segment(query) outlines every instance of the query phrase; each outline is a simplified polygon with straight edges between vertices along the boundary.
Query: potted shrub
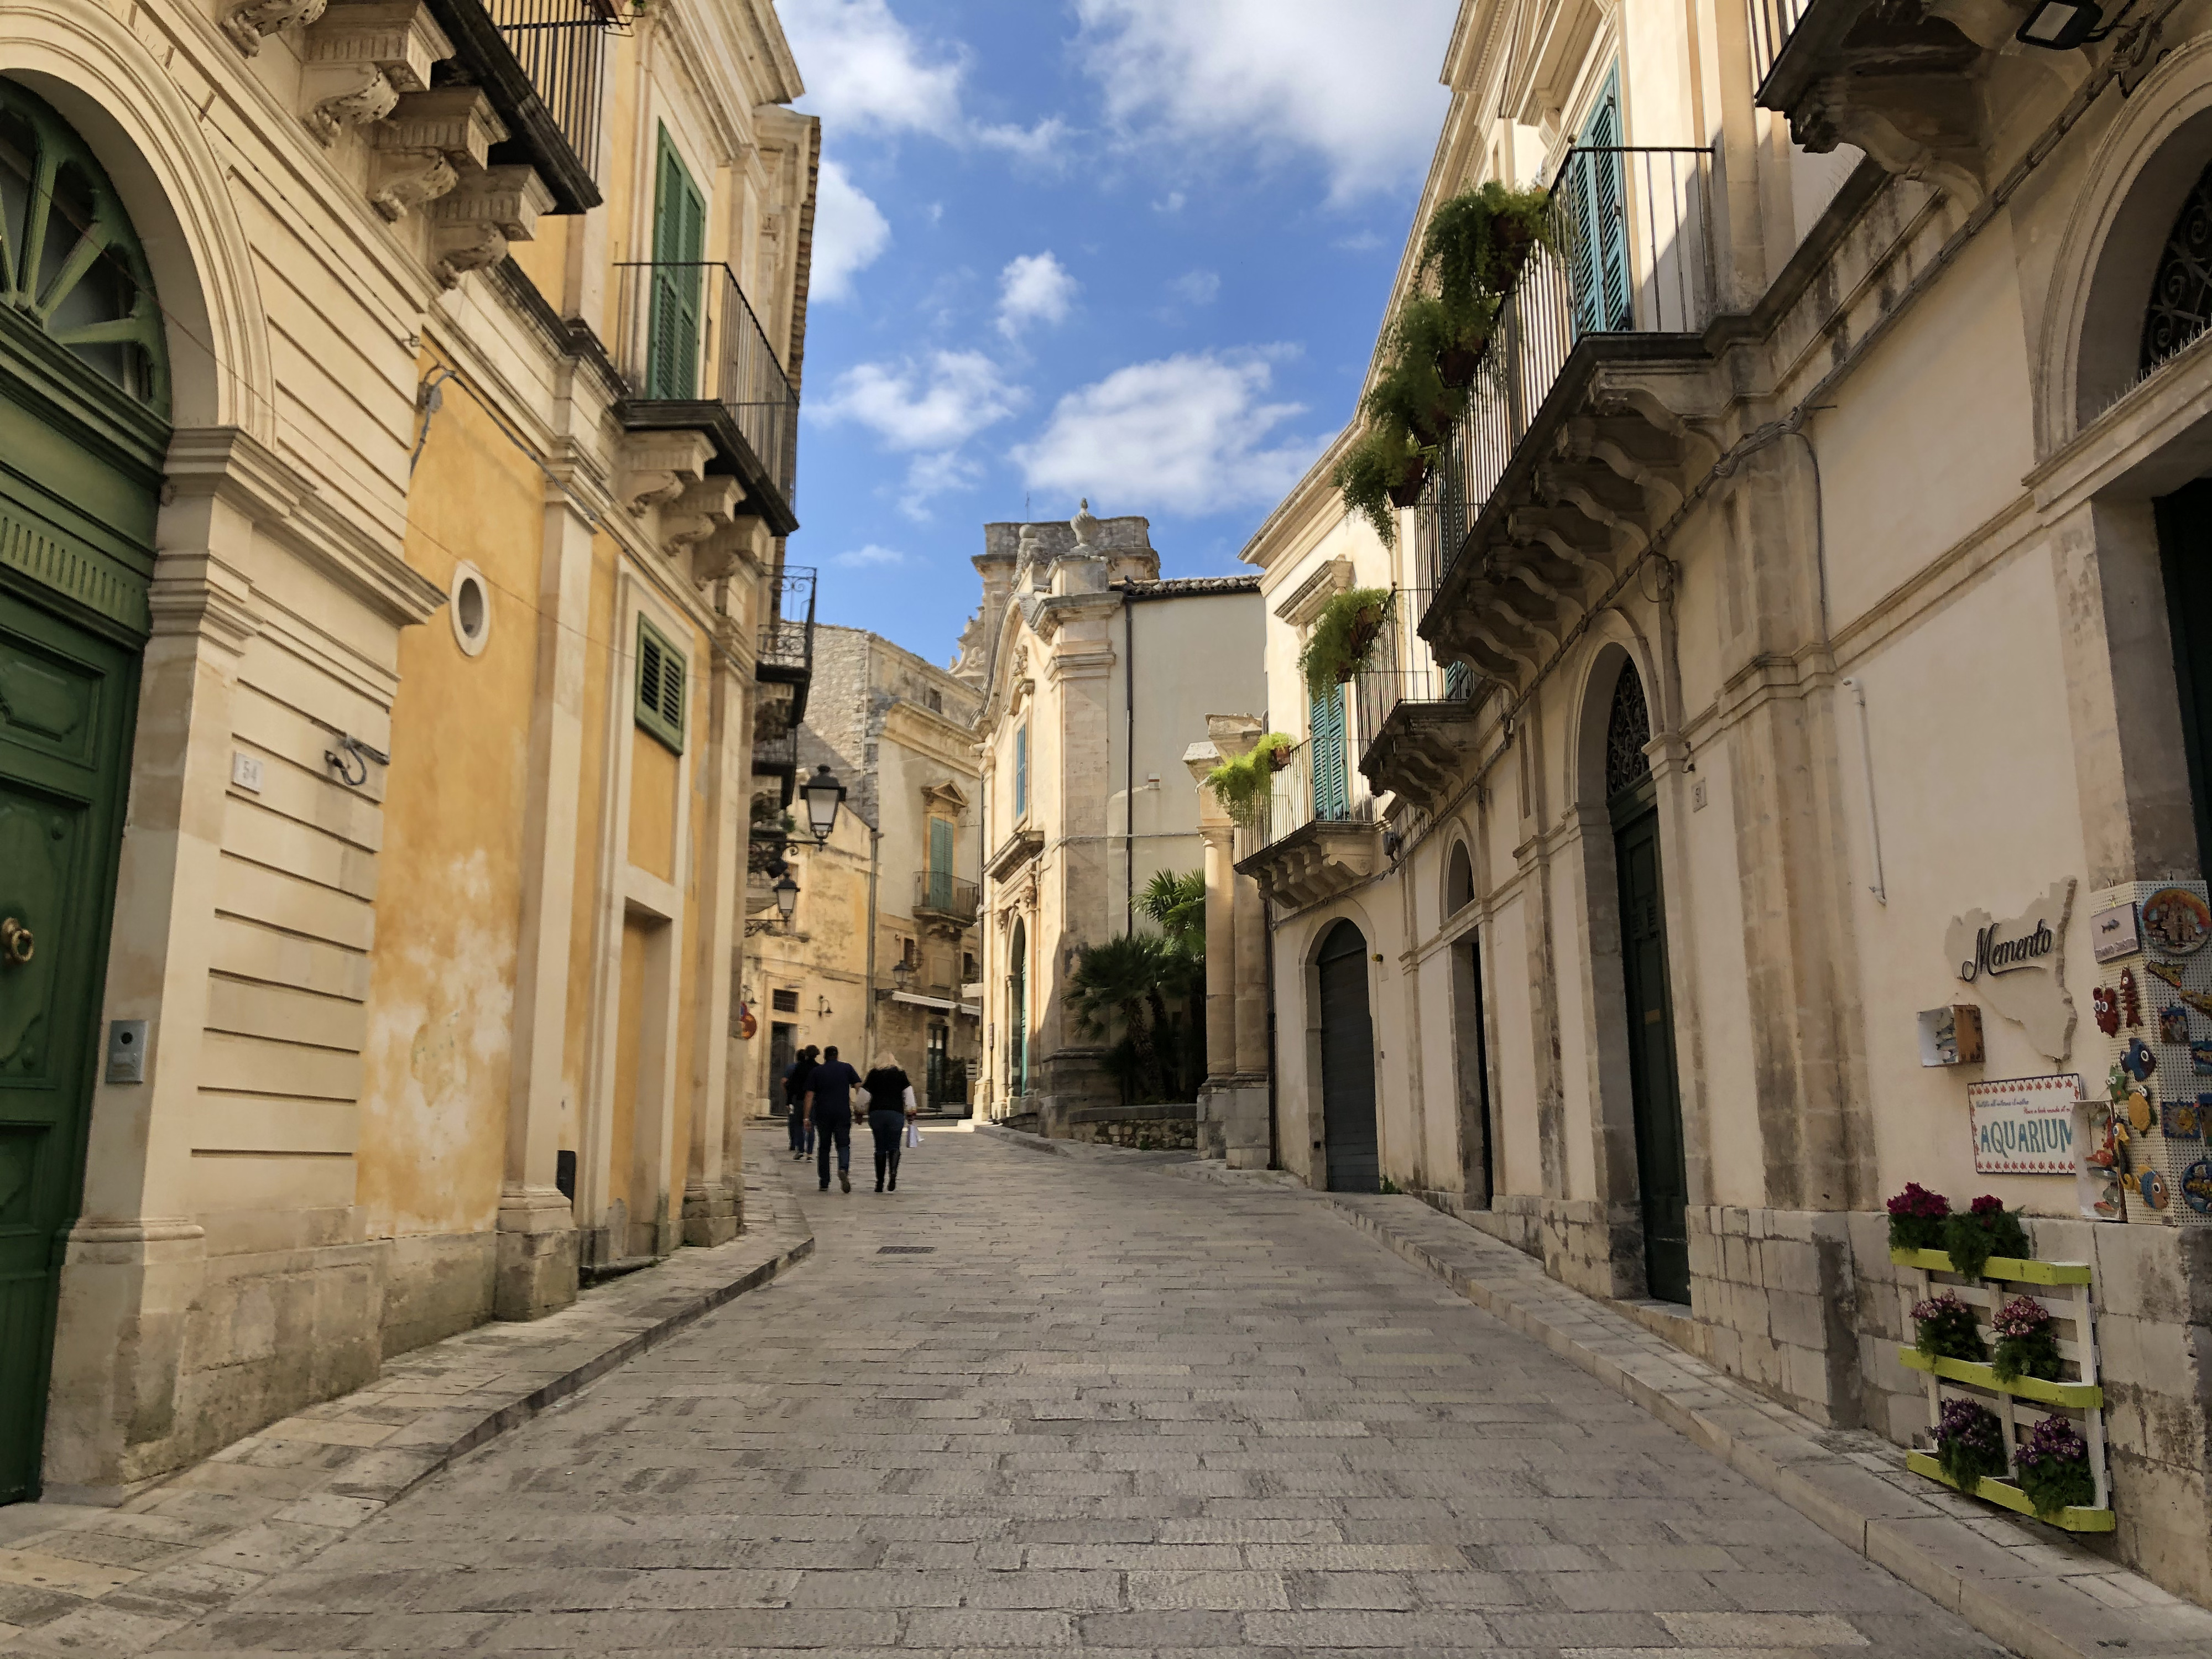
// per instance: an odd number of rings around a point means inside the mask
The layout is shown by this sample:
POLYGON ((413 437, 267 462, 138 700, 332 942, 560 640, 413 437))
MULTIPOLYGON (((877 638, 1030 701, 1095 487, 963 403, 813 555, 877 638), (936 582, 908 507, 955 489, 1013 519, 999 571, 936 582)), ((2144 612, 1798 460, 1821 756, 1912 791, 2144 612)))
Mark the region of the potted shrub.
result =
POLYGON ((1396 348, 1362 401, 1362 409, 1375 426, 1410 434, 1415 447, 1431 450, 1439 446, 1462 408, 1463 401, 1445 385, 1433 356, 1407 351, 1396 348))
POLYGON ((1298 660, 1299 670, 1310 696, 1317 698, 1326 694, 1331 686, 1346 682, 1361 665, 1380 632, 1391 593, 1388 588, 1366 587, 1345 590, 1332 597, 1316 620, 1298 660))
POLYGON ((2042 1419, 2015 1446, 2017 1482, 2039 1516, 2049 1520, 2067 1507, 2087 1507, 2095 1502, 2095 1485, 2086 1443, 2068 1419, 2056 1415, 2042 1419))
POLYGON ((1413 504, 1425 476, 1429 460, 1406 431, 1371 423, 1340 461, 1334 480, 1348 511, 1368 520, 1386 547, 1395 546, 1396 530, 1394 506, 1413 504))
POLYGON ((1991 1256, 2026 1258, 2031 1249, 2018 1212, 2005 1210, 2000 1199, 1986 1194, 1974 1200, 1968 1213, 1950 1215, 1944 1223, 1942 1247, 1949 1255, 1954 1270, 1968 1278, 1979 1278, 1991 1256))
POLYGON ((1969 1399, 1954 1398, 1943 1403, 1935 1438, 1935 1455, 1946 1477, 1962 1490, 1972 1493, 1982 1478, 2003 1476, 2007 1468, 2002 1427, 1996 1415, 1969 1399))
POLYGON ((2062 1367, 2051 1315, 2036 1298, 2022 1295, 2002 1304, 1993 1316, 1993 1329, 1996 1340, 1991 1363, 1993 1373, 1999 1381, 2010 1382, 2024 1376, 2044 1380, 2057 1380, 2062 1367))
POLYGON ((1988 1355, 1972 1308, 1948 1293, 1916 1304, 1911 1311, 1917 1326, 1915 1346, 1919 1352, 1930 1358, 1948 1358, 1979 1363, 1988 1355))
POLYGON ((1270 797, 1272 775, 1287 763, 1288 757, 1297 746, 1295 739, 1279 732, 1266 734, 1247 754, 1224 762, 1207 774, 1206 781, 1235 822, 1249 826, 1255 823, 1270 797))
POLYGON ((1908 1182, 1902 1193, 1887 1200, 1889 1244, 1893 1249, 1933 1249, 1942 1248, 1944 1224, 1949 1214, 1948 1198, 1928 1190, 1917 1182, 1908 1182))
POLYGON ((1398 356, 1433 364, 1439 381, 1447 391, 1462 392, 1474 380, 1494 326, 1499 301, 1492 295, 1478 293, 1453 302, 1437 295, 1420 295, 1406 301, 1393 325, 1392 347, 1398 356))

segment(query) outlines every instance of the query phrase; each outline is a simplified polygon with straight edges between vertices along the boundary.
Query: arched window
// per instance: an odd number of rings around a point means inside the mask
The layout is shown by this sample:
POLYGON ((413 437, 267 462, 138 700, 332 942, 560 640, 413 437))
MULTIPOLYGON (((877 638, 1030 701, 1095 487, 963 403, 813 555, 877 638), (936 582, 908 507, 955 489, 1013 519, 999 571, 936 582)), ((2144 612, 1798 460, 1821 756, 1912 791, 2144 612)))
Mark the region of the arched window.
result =
POLYGON ((1446 903, 1447 915, 1455 914, 1472 902, 1474 896, 1471 860, 1466 843, 1459 842, 1453 848, 1448 871, 1446 903))
POLYGON ((1650 760, 1644 750, 1651 736, 1649 712, 1640 678, 1632 661, 1624 664, 1614 688, 1607 733, 1605 767, 1605 791, 1609 799, 1639 782, 1650 775, 1650 760))
POLYGON ((2146 374, 2191 343, 2212 319, 2212 167, 2209 167, 2191 189, 2161 252, 2143 327, 2140 368, 2146 374))
POLYGON ((42 331, 100 377, 165 419, 169 399, 166 337, 149 266, 127 215, 105 172, 83 140, 49 105, 16 82, 0 77, 0 296, 12 316, 42 331))

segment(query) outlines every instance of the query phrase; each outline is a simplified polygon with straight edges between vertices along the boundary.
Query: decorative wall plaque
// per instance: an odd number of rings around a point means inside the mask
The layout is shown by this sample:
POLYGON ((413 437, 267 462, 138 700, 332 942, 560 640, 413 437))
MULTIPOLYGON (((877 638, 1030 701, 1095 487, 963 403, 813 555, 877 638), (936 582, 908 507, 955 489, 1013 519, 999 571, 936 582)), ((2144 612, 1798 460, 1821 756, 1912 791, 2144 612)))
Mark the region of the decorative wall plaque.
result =
POLYGON ((1978 909, 1954 919, 1946 935, 1946 948, 1959 978, 1973 986, 1983 1001, 2023 1027, 2039 1054, 2061 1062, 2069 1057, 2076 1012, 2064 983, 2064 938, 2076 883, 2070 878, 2056 882, 2020 915, 2001 920, 1978 909))
POLYGON ((2081 1091, 2080 1077, 2069 1074, 1999 1080, 1969 1085, 1967 1096, 1972 1127, 1976 1172, 2073 1176, 2077 1172, 2075 1105, 2081 1091))

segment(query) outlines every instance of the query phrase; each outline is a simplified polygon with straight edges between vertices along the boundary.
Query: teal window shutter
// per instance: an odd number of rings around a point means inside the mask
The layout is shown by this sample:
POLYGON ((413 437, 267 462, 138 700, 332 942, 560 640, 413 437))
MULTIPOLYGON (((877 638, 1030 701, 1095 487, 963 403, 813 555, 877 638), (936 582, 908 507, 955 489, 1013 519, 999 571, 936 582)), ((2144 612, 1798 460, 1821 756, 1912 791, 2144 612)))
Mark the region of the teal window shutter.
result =
POLYGON ((1018 818, 1026 814, 1028 808, 1028 732, 1025 725, 1017 729, 1015 739, 1014 764, 1014 811, 1018 818))
POLYGON ((941 909, 950 908, 951 896, 953 837, 952 824, 945 819, 932 817, 929 827, 929 893, 933 907, 941 909))
POLYGON ((702 325, 705 210, 704 201, 664 128, 660 133, 657 167, 646 396, 653 399, 688 400, 697 396, 702 325))
POLYGON ((1562 182, 1567 205, 1565 252, 1572 294, 1572 313, 1576 335, 1626 330, 1631 325, 1626 186, 1618 66, 1609 73, 1591 107, 1562 182))
POLYGON ((1350 816, 1343 688, 1332 684, 1324 694, 1312 700, 1310 715, 1310 768, 1314 817, 1325 821, 1342 821, 1350 816))

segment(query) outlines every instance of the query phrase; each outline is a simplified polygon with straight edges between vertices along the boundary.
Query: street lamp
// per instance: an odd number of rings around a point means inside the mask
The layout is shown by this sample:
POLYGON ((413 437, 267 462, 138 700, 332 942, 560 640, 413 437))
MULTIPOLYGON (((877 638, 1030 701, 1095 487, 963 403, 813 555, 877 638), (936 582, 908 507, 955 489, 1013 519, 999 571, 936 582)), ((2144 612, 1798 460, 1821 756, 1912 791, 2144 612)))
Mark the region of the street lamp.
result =
POLYGON ((803 787, 810 829, 817 844, 825 843, 833 829, 841 806, 848 790, 832 774, 826 763, 819 765, 817 773, 803 787))
POLYGON ((772 888, 777 908, 783 921, 787 925, 793 916, 796 901, 800 890, 787 869, 772 888))
POLYGON ((916 970, 914 964, 902 959, 893 965, 891 970, 896 989, 900 992, 905 991, 910 984, 916 970))

